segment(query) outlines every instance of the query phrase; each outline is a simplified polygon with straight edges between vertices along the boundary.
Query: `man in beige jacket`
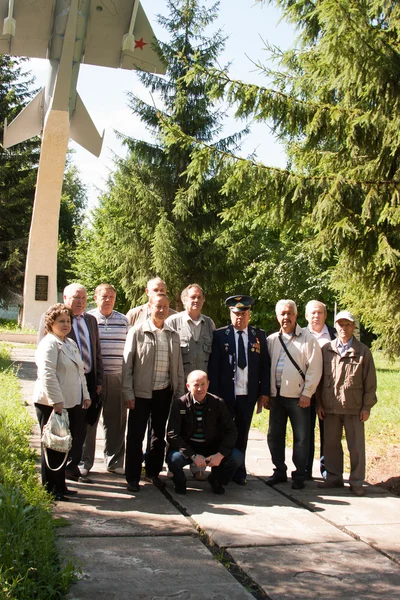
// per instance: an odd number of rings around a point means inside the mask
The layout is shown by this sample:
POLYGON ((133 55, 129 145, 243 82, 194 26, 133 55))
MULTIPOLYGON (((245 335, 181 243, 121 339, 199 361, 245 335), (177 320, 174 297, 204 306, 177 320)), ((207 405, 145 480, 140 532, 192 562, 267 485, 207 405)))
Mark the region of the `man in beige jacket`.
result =
POLYGON ((302 329, 297 323, 297 306, 293 300, 279 300, 276 306, 276 314, 281 330, 267 337, 268 348, 271 360, 271 397, 269 402, 270 416, 268 435, 268 443, 274 467, 274 474, 266 481, 271 486, 287 480, 287 467, 285 463, 285 439, 287 420, 290 419, 293 431, 293 462, 296 468, 292 473, 292 489, 303 489, 307 475, 306 468, 309 454, 310 408, 310 401, 317 388, 322 372, 322 359, 321 350, 315 338, 306 328, 302 329))
POLYGON ((351 492, 359 497, 364 495, 363 483, 365 476, 365 447, 364 422, 368 420, 371 408, 377 403, 376 390, 377 384, 374 362, 369 348, 354 338, 355 318, 349 311, 341 311, 336 315, 335 324, 338 335, 337 339, 322 347, 323 363, 323 376, 317 392, 317 411, 319 418, 324 420, 325 437, 324 444, 325 465, 327 473, 326 480, 318 485, 323 488, 343 487, 343 464, 342 431, 344 426, 350 456, 351 470, 349 479, 351 492))

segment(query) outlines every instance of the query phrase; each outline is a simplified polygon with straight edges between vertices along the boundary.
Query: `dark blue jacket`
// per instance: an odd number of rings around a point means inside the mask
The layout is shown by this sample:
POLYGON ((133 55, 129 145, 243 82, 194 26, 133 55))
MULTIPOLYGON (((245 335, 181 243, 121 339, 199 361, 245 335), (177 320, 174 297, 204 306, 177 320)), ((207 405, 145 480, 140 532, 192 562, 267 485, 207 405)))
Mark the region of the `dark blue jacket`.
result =
MULTIPOLYGON (((212 350, 209 362, 208 374, 210 381, 209 392, 223 398, 230 406, 235 402, 234 385, 237 358, 233 324, 214 330, 213 337, 212 350)), ((270 396, 270 359, 267 347, 265 331, 249 324, 248 329, 248 399, 255 405, 260 395, 270 396)))

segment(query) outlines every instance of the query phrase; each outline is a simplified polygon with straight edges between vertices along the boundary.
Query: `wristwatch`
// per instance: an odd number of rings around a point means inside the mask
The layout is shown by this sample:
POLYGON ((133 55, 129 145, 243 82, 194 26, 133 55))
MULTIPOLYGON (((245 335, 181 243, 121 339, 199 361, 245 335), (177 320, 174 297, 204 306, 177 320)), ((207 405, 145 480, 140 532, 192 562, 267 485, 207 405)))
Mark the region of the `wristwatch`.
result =
POLYGON ((192 460, 194 461, 197 455, 198 454, 194 454, 190 457, 191 459, 192 460))

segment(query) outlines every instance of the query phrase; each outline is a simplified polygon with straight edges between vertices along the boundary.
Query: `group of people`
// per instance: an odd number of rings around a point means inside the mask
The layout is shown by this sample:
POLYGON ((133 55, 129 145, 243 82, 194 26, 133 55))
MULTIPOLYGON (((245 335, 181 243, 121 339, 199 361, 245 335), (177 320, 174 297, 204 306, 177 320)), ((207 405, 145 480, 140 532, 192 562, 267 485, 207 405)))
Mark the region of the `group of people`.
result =
POLYGON ((73 442, 65 467, 55 470, 60 453, 50 451, 47 463, 42 456, 42 481, 57 499, 65 500, 77 491, 67 487, 66 480, 91 482, 90 475, 94 462, 97 425, 102 411, 105 436, 104 458, 107 471, 126 478, 128 490, 138 494, 144 461, 145 479, 162 490, 166 483, 160 476, 165 459, 171 473, 176 493, 185 495, 187 488, 184 466, 190 465, 194 479, 207 479, 214 494, 223 494, 229 481, 246 486, 246 449, 254 409, 270 411, 268 441, 275 472, 266 481, 270 486, 286 481, 285 440, 288 418, 293 428, 293 456, 292 489, 301 489, 312 476, 315 422, 318 414, 321 444, 320 455, 321 487, 343 487, 342 428, 346 434, 351 463, 350 490, 357 495, 364 494, 365 460, 364 424, 376 399, 376 376, 371 351, 354 337, 355 318, 348 310, 337 313, 334 328, 326 326, 327 307, 320 301, 310 301, 306 308, 307 328, 297 325, 297 306, 292 300, 280 300, 275 307, 280 330, 268 336, 250 322, 253 297, 243 295, 231 296, 224 301, 230 315, 230 324, 216 330, 213 320, 202 313, 206 295, 198 283, 187 286, 180 295, 184 310, 178 313, 170 308, 165 282, 157 277, 147 283, 148 302, 129 311, 126 316, 114 310, 116 291, 112 285, 100 284, 94 292, 96 309, 86 312, 87 291, 80 284, 70 284, 64 291, 64 303, 51 306, 42 319, 36 356, 38 376, 34 399, 39 422, 42 430, 52 411, 67 409, 73 442))

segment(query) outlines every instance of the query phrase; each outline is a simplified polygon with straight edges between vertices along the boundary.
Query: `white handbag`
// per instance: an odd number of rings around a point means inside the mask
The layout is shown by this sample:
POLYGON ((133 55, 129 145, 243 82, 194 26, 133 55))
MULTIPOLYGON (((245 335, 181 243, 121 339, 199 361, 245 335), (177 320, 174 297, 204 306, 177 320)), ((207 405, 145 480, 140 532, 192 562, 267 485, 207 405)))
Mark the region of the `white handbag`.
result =
POLYGON ((67 459, 69 451, 72 445, 72 438, 69 427, 69 417, 66 409, 62 409, 62 414, 58 414, 53 410, 48 421, 44 426, 41 441, 43 446, 43 450, 47 467, 53 471, 58 471, 63 467, 67 459), (47 448, 57 452, 66 454, 60 466, 55 469, 51 468, 48 461, 47 448))

